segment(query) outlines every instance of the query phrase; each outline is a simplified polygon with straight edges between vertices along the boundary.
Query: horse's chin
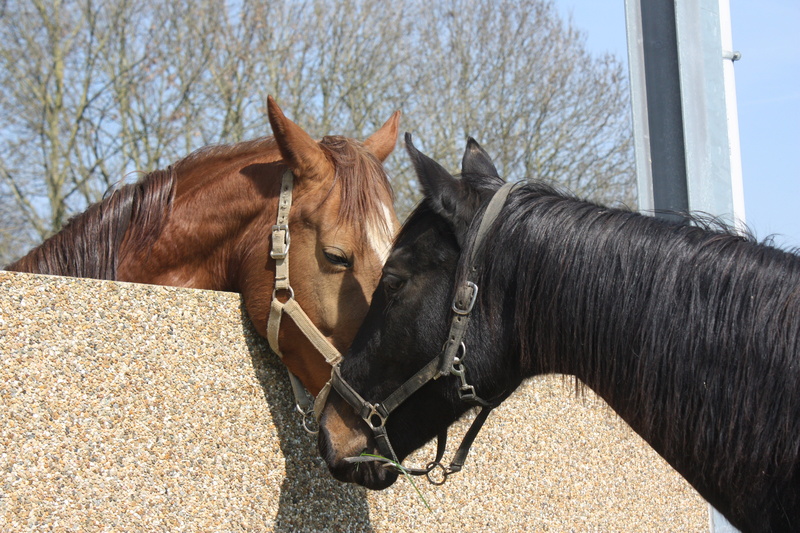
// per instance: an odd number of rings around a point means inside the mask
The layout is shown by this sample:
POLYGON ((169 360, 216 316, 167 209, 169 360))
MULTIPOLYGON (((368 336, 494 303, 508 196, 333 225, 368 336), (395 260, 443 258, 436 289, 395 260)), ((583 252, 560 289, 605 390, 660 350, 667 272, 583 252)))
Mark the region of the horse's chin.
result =
POLYGON ((329 469, 334 478, 340 481, 357 484, 372 490, 382 490, 387 488, 393 484, 398 478, 398 474, 383 467, 378 463, 366 463, 350 464, 348 463, 343 466, 337 468, 329 464, 329 469))

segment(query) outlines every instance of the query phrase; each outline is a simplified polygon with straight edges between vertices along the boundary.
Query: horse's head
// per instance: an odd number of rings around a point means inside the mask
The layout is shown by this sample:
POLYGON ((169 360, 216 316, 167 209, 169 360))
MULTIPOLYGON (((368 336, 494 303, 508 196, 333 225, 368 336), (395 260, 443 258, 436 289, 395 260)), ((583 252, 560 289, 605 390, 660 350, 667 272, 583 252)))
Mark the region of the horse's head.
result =
MULTIPOLYGON (((473 219, 478 211, 503 183, 487 154, 471 139, 462 162, 462 178, 455 178, 435 162, 415 149, 407 133, 406 143, 425 195, 424 201, 404 225, 386 262, 368 314, 338 372, 363 399, 370 403, 382 403, 412 376, 442 353, 452 315, 453 288, 459 269, 461 251, 470 234, 473 219)), ((334 388, 330 393, 321 418, 320 451, 336 479, 358 483, 373 489, 386 488, 398 475, 372 462, 354 464, 347 459, 368 454, 382 455, 371 429, 334 388)), ((397 459, 401 460, 435 436, 470 408, 458 396, 458 379, 449 375, 428 382, 402 402, 386 419, 385 428, 397 459)), ((485 357, 503 348, 490 343, 501 326, 499 319, 488 325, 485 306, 477 304, 465 338, 470 382, 481 397, 494 399, 503 394, 492 382, 485 357)))
MULTIPOLYGON (((291 170, 293 185, 291 205, 288 209, 288 226, 291 232, 287 256, 291 290, 273 290, 277 266, 277 256, 268 251, 269 229, 276 221, 273 209, 256 225, 259 242, 252 238, 244 250, 239 282, 250 315, 258 331, 266 336, 270 302, 273 296, 283 301, 292 296, 325 338, 341 353, 347 349, 365 315, 396 231, 399 226, 393 209, 391 188, 381 163, 392 151, 396 142, 399 112, 395 113, 379 130, 363 142, 337 136, 329 136, 317 141, 286 117, 271 97, 268 102, 269 117, 281 160, 269 165, 253 165, 263 170, 251 169, 252 173, 267 172, 275 165, 280 173, 291 170)), ((278 343, 285 365, 301 379, 310 392, 316 395, 330 376, 330 367, 291 317, 280 321, 278 343)), ((277 187, 272 187, 270 204, 274 206, 278 195, 277 187)))
POLYGON ((13 270, 205 289, 241 292, 252 324, 282 356, 287 366, 315 396, 331 376, 327 361, 347 349, 367 311, 398 224, 394 211, 391 187, 382 165, 396 144, 400 112, 395 112, 379 130, 363 142, 332 135, 317 142, 288 118, 270 96, 267 113, 275 136, 224 146, 203 147, 164 170, 153 171, 134 184, 123 186, 73 219, 66 228, 10 266, 13 270), (267 317, 282 316, 284 308, 289 319, 273 320, 267 317), (278 236, 281 250, 275 249, 278 236))

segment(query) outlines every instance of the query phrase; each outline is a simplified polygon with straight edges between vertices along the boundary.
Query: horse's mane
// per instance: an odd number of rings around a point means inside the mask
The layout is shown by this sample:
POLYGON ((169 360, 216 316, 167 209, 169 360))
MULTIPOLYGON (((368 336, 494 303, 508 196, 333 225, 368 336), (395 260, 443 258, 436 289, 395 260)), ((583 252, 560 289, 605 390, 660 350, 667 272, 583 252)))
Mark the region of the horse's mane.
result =
POLYGON ((70 219, 61 231, 46 240, 22 258, 6 267, 6 270, 109 280, 116 278, 117 252, 129 227, 138 228, 131 238, 141 247, 152 241, 160 234, 171 207, 175 192, 176 174, 172 166, 164 170, 158 170, 146 175, 137 182, 120 187, 86 210, 70 219))
MULTIPOLYGON (((800 445, 800 257, 723 230, 712 231, 684 223, 672 223, 628 211, 607 208, 572 198, 543 185, 530 183, 514 192, 491 233, 482 256, 487 258, 477 285, 490 297, 488 312, 501 316, 501 295, 513 295, 515 346, 526 374, 555 371, 577 375, 606 398, 625 420, 665 456, 686 457, 684 466, 715 491, 727 486, 749 486, 740 480, 777 479, 779 485, 797 477, 800 445)), ((465 268, 461 264, 458 279, 463 279, 465 268)), ((756 493, 764 487, 750 487, 756 493)))

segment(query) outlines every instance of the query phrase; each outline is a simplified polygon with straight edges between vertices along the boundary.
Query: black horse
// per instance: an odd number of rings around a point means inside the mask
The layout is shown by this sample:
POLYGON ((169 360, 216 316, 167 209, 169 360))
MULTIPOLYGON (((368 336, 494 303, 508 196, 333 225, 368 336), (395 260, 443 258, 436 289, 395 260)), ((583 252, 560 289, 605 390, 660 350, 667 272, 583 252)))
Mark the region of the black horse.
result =
POLYGON ((572 374, 598 394, 737 528, 748 531, 800 531, 800 257, 727 232, 672 222, 584 202, 531 182, 512 189, 496 220, 473 253, 475 236, 490 198, 503 184, 487 154, 472 140, 468 143, 459 179, 415 149, 407 133, 406 144, 426 196, 398 235, 365 321, 341 367, 334 372, 334 386, 321 417, 320 450, 335 478, 379 490, 392 484, 399 474, 381 462, 362 462, 367 454, 386 455, 387 448, 397 461, 439 434, 468 410, 476 397, 491 406, 502 402, 527 377, 545 373, 572 374), (467 378, 450 374, 443 348, 450 327, 468 305, 457 301, 467 279, 479 287, 470 320, 456 349, 456 362, 467 378), (441 369, 419 378, 425 365, 441 369), (375 435, 391 444, 379 447, 375 435), (464 394, 464 387, 474 387, 474 394, 464 394), (369 402, 393 404, 387 409, 369 402), (348 402, 361 409, 360 417, 348 402))

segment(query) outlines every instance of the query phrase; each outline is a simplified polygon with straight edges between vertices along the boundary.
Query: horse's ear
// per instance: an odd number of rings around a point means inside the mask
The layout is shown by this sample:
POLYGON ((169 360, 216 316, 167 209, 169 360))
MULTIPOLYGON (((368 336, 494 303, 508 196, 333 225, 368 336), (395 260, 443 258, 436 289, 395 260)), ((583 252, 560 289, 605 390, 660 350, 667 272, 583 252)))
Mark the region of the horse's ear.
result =
POLYGON ((429 204, 437 213, 449 221, 454 230, 459 243, 463 245, 463 239, 476 210, 480 204, 480 195, 469 183, 453 176, 434 160, 423 154, 413 145, 411 135, 406 132, 405 141, 407 150, 411 158, 424 193, 429 204))
POLYGON ((334 170, 333 165, 315 140, 296 124, 287 118, 272 97, 268 95, 268 115, 275 139, 283 159, 292 169, 298 179, 330 175, 334 170))
POLYGON ((400 115, 400 110, 394 112, 388 120, 383 125, 383 126, 364 141, 364 145, 382 162, 391 154, 396 144, 398 134, 400 115))
POLYGON ((469 137, 462 161, 462 176, 470 181, 482 178, 487 181, 485 178, 495 178, 498 180, 487 180, 495 183, 499 180, 502 181, 494 164, 487 152, 471 137, 469 137))

